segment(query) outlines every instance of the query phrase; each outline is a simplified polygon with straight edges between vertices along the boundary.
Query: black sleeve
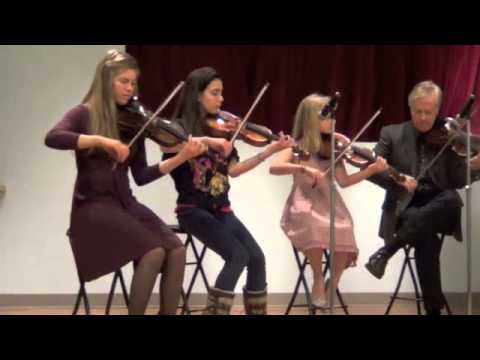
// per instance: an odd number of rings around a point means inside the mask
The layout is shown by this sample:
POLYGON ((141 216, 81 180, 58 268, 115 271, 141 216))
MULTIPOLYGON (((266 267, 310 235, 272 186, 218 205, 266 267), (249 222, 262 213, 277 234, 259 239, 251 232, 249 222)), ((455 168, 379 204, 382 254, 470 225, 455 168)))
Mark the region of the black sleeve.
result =
MULTIPOLYGON (((392 148, 393 144, 391 136, 388 131, 388 127, 384 127, 381 131, 380 138, 374 148, 375 155, 383 157, 390 166, 392 162, 392 148)), ((374 175, 368 178, 369 181, 387 190, 399 189, 400 187, 389 175, 387 171, 374 175)))
POLYGON ((228 163, 229 165, 233 162, 240 162, 240 158, 237 149, 234 147, 228 159, 228 163))

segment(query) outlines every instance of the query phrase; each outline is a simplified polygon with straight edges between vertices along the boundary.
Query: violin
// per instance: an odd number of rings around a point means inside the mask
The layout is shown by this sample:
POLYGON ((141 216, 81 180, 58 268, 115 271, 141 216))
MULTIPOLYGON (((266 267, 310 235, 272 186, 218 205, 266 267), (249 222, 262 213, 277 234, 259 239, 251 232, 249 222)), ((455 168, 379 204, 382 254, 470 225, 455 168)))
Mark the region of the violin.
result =
MULTIPOLYGON (((155 117, 148 125, 144 132, 145 137, 164 147, 173 147, 181 143, 188 141, 188 135, 179 123, 163 118, 155 117)), ((118 116, 118 124, 120 132, 129 138, 133 138, 146 123, 149 120, 153 113, 144 106, 139 100, 136 95, 126 106, 119 109, 118 116)))
MULTIPOLYGON (((207 115, 206 126, 210 136, 223 138, 230 140, 231 138, 237 130, 241 122, 239 117, 229 112, 220 110, 217 114, 211 114, 207 115)), ((274 141, 276 141, 280 138, 267 127, 249 122, 247 122, 240 131, 238 138, 250 145, 257 147, 262 147, 267 145, 274 141)))
MULTIPOLYGON (((344 135, 339 133, 335 133, 335 150, 334 148, 335 157, 341 156, 351 165, 360 169, 364 169, 377 160, 377 156, 373 150, 355 145, 350 145, 350 140, 344 135), (349 149, 346 152, 345 149, 349 149)), ((320 156, 328 159, 331 152, 331 134, 325 133, 321 133, 322 140, 325 145, 325 150, 326 156, 322 153, 320 156)), ((389 165, 387 170, 390 177, 398 182, 403 182, 405 179, 405 175, 401 173, 393 167, 389 165)))
MULTIPOLYGON (((211 114, 207 115, 206 125, 207 131, 210 136, 223 138, 230 140, 237 130, 240 125, 241 121, 239 117, 229 112, 221 110, 216 114, 211 114)), ((280 139, 279 135, 273 133, 272 130, 267 127, 253 123, 247 121, 240 131, 238 138, 250 145, 256 147, 263 147, 274 141, 278 141, 280 139)), ((303 160, 307 160, 311 155, 307 152, 302 150, 297 146, 293 147, 294 155, 299 157, 303 160)))
MULTIPOLYGON (((461 130, 464 124, 461 124, 456 120, 452 118, 439 119, 436 124, 425 136, 425 141, 433 147, 441 147, 450 142, 450 148, 458 155, 462 157, 467 157, 467 133, 461 130)), ((471 134, 470 139, 470 151, 473 156, 480 152, 480 136, 471 134)))
MULTIPOLYGON (((426 142, 435 147, 435 146, 442 147, 442 152, 444 147, 450 146, 450 148, 460 156, 464 157, 467 156, 467 151, 468 135, 462 129, 471 117, 473 112, 473 106, 476 96, 472 93, 467 100, 461 112, 457 115, 455 119, 449 117, 437 120, 431 130, 425 134, 425 138, 426 142)), ((470 140, 470 150, 475 156, 480 150, 480 137, 476 135, 471 135, 470 140)))

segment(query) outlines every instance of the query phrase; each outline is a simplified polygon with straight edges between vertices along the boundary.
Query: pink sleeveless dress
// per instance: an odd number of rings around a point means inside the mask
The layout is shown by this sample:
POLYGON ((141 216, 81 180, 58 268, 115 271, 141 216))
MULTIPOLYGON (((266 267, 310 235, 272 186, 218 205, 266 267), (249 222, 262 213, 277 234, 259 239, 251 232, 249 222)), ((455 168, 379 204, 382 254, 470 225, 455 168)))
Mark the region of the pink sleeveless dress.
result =
MULTIPOLYGON (((312 189, 312 180, 304 175, 295 174, 293 187, 285 205, 281 221, 281 228, 292 243, 295 248, 302 252, 315 248, 330 249, 330 193, 329 176, 325 177, 312 189)), ((336 193, 335 222, 336 252, 345 252, 351 255, 350 266, 355 266, 359 251, 355 241, 352 218, 339 192, 335 189, 336 193)), ((316 168, 322 171, 326 171, 330 165, 330 161, 312 156, 309 161, 301 162, 305 165, 316 168)))

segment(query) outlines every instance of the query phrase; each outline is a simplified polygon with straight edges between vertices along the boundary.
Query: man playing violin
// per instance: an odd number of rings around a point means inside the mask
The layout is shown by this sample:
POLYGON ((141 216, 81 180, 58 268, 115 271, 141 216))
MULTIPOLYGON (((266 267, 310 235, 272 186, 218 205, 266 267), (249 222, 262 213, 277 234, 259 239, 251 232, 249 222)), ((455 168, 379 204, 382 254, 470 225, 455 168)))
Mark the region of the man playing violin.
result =
MULTIPOLYGON (((425 81, 415 85, 408 98, 412 121, 387 126, 382 129, 379 141, 374 148, 376 154, 386 159, 389 164, 405 175, 405 180, 400 183, 392 179, 386 172, 372 176, 369 180, 387 190, 381 219, 379 235, 386 244, 371 256, 366 266, 369 272, 379 279, 383 277, 388 260, 402 247, 408 245, 415 247, 416 266, 423 295, 425 311, 429 315, 439 315, 445 303, 441 287, 440 256, 443 241, 439 238, 438 233, 453 235, 458 241, 462 241, 461 216, 462 201, 456 189, 464 187, 466 183, 466 161, 448 147, 430 167, 430 162, 440 150, 427 143, 427 134, 443 122, 438 117, 442 99, 442 89, 431 81, 425 81)), ((472 161, 472 169, 480 169, 480 160, 475 157, 472 161)), ((480 172, 474 170, 472 174, 472 182, 480 178, 480 172)))

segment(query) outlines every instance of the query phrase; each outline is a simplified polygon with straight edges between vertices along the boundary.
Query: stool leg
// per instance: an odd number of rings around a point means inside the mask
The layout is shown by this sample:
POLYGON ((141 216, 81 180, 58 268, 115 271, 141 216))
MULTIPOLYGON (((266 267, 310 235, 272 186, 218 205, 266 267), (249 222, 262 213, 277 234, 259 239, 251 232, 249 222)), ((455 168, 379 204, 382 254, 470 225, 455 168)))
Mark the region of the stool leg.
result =
POLYGON ((73 315, 77 315, 79 308, 82 296, 82 285, 81 285, 77 294, 77 295, 74 307, 72 314, 73 315))
POLYGON ((299 276, 304 288, 306 300, 308 308, 309 315, 315 315, 316 313, 316 308, 314 308, 312 303, 311 294, 309 290, 308 284, 304 275, 305 270, 307 263, 307 259, 305 258, 302 265, 300 269, 300 276, 299 276))
MULTIPOLYGON (((289 315, 290 312, 298 295, 298 293, 302 280, 301 276, 299 275, 292 295, 286 310, 285 315, 289 315)), ((299 266, 300 274, 303 271, 304 267, 299 258, 297 254, 295 253, 297 265, 299 266)))
POLYGON ((294 254, 300 271, 299 278, 304 288, 305 296, 309 315, 315 315, 317 310, 313 307, 312 303, 311 294, 305 276, 305 270, 307 266, 308 262, 308 261, 307 257, 304 257, 303 262, 301 260, 298 252, 295 248, 294 250, 294 254))
POLYGON ((182 302, 183 302, 181 315, 187 314, 188 315, 192 314, 191 313, 188 303, 188 299, 183 288, 182 288, 181 292, 182 302))
POLYGON ((81 300, 83 297, 86 314, 86 315, 90 315, 90 306, 88 298, 85 287, 85 283, 82 278, 80 274, 78 272, 78 276, 80 284, 79 292, 78 292, 76 301, 72 315, 76 315, 78 312, 81 300))
POLYGON ((86 314, 87 315, 91 315, 90 308, 90 306, 88 298, 85 287, 84 283, 82 282, 81 288, 82 288, 84 303, 86 314))
POLYGON ((199 260, 200 262, 199 266, 199 270, 203 280, 204 284, 204 285, 208 290, 209 286, 209 283, 204 269, 202 263, 207 250, 207 246, 205 245, 204 245, 201 252, 199 260))
POLYGON ((448 302, 447 301, 445 297, 444 295, 444 297, 445 307, 448 315, 453 315, 453 312, 452 312, 448 302))
POLYGON ((121 272, 121 269, 116 272, 115 272, 107 302, 106 311, 105 315, 110 315, 110 312, 113 299, 114 298, 117 281, 118 280, 119 280, 121 287, 122 293, 125 303, 126 306, 129 307, 129 297, 122 271, 121 272))
POLYGON ((121 269, 119 273, 119 278, 121 286, 122 292, 124 299, 125 304, 127 307, 128 309, 129 305, 129 297, 127 289, 123 275, 121 269))
MULTIPOLYGON (((303 261, 301 260, 297 250, 294 247, 293 249, 296 263, 299 269, 299 275, 295 286, 294 291, 291 297, 285 313, 285 315, 289 315, 290 312, 298 295, 298 292, 301 284, 303 284, 305 291, 306 302, 306 306, 308 310, 309 315, 314 315, 314 309, 312 309, 312 306, 310 294, 306 280, 304 276, 304 272, 307 265, 307 257, 303 261)), ((304 306, 302 305, 296 305, 299 306, 304 306)))
POLYGON ((110 313, 111 306, 114 295, 115 290, 118 276, 119 272, 117 272, 119 271, 115 272, 111 285, 111 286, 108 298, 107 303, 105 314, 105 315, 109 315, 110 313))
POLYGON ((193 238, 191 235, 187 235, 187 240, 185 244, 186 248, 190 245, 195 259, 195 268, 187 288, 186 297, 189 299, 197 276, 199 271, 198 263, 200 257, 198 253, 195 245, 193 242, 193 238))
POLYGON ((210 288, 202 263, 207 249, 206 245, 204 245, 200 254, 199 253, 196 247, 192 239, 191 244, 192 250, 194 254, 197 264, 196 266, 188 287, 186 295, 189 300, 195 282, 199 272, 203 280, 205 286, 207 290, 210 288))
POLYGON ((341 293, 339 289, 337 287, 336 292, 336 294, 342 308, 345 314, 346 315, 350 315, 349 310, 348 312, 348 307, 345 302, 341 293))
POLYGON ((329 254, 325 249, 323 252, 325 258, 324 263, 323 276, 325 277, 327 273, 330 268, 330 259, 329 254))
POLYGON ((199 254, 198 250, 192 239, 191 243, 192 249, 197 262, 197 264, 193 274, 187 295, 190 296, 191 290, 192 292, 193 285, 199 272, 203 280, 204 284, 204 285, 208 290, 210 288, 209 283, 207 278, 202 264, 203 262, 204 257, 206 253, 207 247, 206 245, 203 245, 202 251, 199 254))
POLYGON ((404 275, 407 265, 407 260, 409 255, 407 251, 405 249, 406 255, 406 257, 401 270, 400 276, 398 281, 393 295, 392 295, 388 305, 387 308, 385 315, 389 315, 395 301, 398 295, 403 279, 404 275))
MULTIPOLYGON (((445 295, 444 297, 444 301, 446 310, 448 315, 453 315, 453 312, 452 312, 448 302, 446 299, 445 295)), ((441 234, 441 241, 443 244, 444 239, 446 235, 447 234, 441 234)))
MULTIPOLYGON (((348 308, 338 287, 336 290, 336 295, 343 310, 345 314, 346 315, 350 315, 348 308)), ((324 250, 325 261, 324 263, 325 265, 323 271, 323 276, 325 277, 327 273, 330 268, 330 258, 329 254, 327 250, 324 250)))
POLYGON ((286 310, 285 315, 289 315, 289 314, 298 295, 299 288, 301 284, 301 279, 302 278, 298 277, 294 290, 294 291, 288 305, 286 310))
POLYGON ((416 276, 412 265, 409 256, 408 256, 406 260, 412 280, 414 287, 416 304, 417 308, 417 313, 418 315, 422 315, 421 304, 421 297, 420 293, 416 276))
MULTIPOLYGON (((186 315, 184 314, 190 315, 191 311, 189 307, 189 298, 182 287, 181 291, 182 303, 181 309, 182 309, 181 315, 186 315)), ((192 236, 188 233, 187 236, 186 241, 184 245, 186 253, 188 251, 188 247, 192 244, 192 236)))

